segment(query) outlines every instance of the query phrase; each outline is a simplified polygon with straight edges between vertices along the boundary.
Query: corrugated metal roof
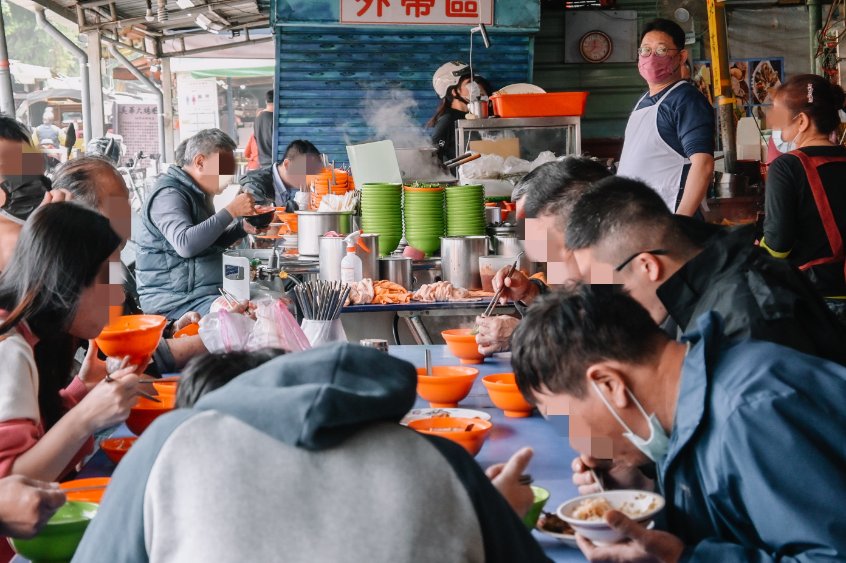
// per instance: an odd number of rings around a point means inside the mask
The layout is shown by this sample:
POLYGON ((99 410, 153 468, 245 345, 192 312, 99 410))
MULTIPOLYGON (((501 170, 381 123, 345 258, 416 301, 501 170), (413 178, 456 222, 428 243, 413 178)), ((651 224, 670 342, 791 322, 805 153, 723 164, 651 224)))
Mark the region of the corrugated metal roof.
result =
MULTIPOLYGON (((407 90, 418 105, 411 112, 412 121, 422 126, 436 109, 439 100, 432 88, 432 75, 439 66, 449 60, 469 60, 469 35, 464 29, 460 32, 378 30, 374 29, 326 27, 277 27, 277 56, 280 109, 278 113, 278 141, 280 152, 292 139, 306 138, 337 161, 347 161, 345 144, 375 140, 373 131, 363 116, 366 102, 391 103, 391 90, 407 90)), ((531 39, 528 35, 510 34, 492 34, 492 47, 485 50, 477 36, 473 52, 473 65, 476 72, 491 80, 494 88, 530 79, 532 62, 531 39)))

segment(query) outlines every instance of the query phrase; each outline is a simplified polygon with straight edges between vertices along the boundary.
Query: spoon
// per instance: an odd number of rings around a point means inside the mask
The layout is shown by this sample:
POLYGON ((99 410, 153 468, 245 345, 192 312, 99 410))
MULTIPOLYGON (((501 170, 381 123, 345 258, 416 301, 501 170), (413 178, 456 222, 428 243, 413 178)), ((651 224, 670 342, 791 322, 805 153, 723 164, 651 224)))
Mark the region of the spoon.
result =
POLYGON ((432 368, 431 355, 431 351, 427 348, 425 351, 425 357, 426 375, 428 376, 432 376, 432 368))

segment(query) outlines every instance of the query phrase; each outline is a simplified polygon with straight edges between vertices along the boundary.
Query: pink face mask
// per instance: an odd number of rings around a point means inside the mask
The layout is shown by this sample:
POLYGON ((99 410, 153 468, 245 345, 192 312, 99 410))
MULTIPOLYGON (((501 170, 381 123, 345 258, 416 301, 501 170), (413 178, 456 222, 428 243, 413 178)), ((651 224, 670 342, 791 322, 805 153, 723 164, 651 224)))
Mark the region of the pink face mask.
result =
POLYGON ((648 83, 657 84, 668 82, 678 68, 673 56, 659 57, 653 53, 650 57, 639 57, 638 64, 638 68, 641 75, 648 83))

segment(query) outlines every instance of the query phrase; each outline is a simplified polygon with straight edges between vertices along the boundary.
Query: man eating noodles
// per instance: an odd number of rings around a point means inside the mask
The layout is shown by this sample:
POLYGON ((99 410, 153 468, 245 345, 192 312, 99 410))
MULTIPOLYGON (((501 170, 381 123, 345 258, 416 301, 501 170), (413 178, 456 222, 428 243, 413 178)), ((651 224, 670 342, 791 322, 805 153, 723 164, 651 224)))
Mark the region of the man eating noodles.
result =
POLYGON ((841 400, 846 394, 846 368, 770 343, 750 341, 731 344, 724 339, 718 314, 704 314, 681 343, 673 341, 653 322, 646 310, 616 285, 580 286, 539 298, 514 335, 513 364, 521 392, 546 415, 569 414, 571 444, 582 453, 574 479, 584 492, 594 492, 587 465, 604 470, 606 488, 645 488, 641 465, 655 471, 657 491, 665 497, 667 531, 649 530, 615 510, 605 515, 605 522, 629 537, 629 542, 600 547, 578 535, 579 546, 591 561, 791 562, 843 560, 846 555, 846 519, 831 507, 834 500, 846 496, 846 443, 841 435, 846 422, 841 400), (594 458, 612 459, 611 469, 594 458))

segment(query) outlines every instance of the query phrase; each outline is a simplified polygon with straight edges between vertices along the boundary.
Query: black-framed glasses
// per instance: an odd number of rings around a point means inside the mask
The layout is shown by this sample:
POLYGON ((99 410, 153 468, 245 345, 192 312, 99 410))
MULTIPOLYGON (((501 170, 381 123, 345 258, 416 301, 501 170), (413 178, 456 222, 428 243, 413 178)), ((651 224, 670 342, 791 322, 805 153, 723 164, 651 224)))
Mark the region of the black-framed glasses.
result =
POLYGON ((672 48, 668 48, 662 45, 654 49, 648 46, 644 46, 640 47, 637 51, 638 55, 642 57, 647 58, 654 54, 659 57, 666 57, 670 51, 680 51, 680 49, 672 48))
POLYGON ((670 251, 663 249, 655 249, 651 250, 640 251, 635 253, 630 256, 616 267, 614 271, 618 272, 622 271, 627 265, 640 255, 645 253, 659 256, 664 255, 668 255, 670 251))

